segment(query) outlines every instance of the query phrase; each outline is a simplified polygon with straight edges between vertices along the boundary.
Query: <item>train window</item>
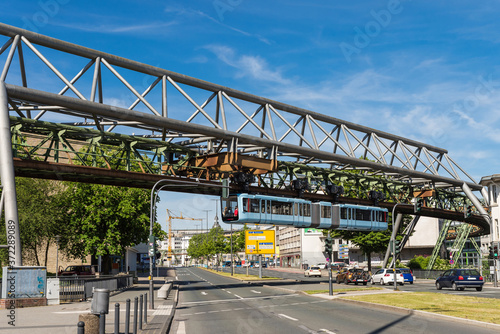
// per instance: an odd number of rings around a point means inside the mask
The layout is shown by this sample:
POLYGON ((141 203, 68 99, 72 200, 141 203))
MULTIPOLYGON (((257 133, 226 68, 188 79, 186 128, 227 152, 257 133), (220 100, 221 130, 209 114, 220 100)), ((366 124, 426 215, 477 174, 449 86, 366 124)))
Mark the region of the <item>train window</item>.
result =
POLYGON ((271 212, 271 203, 268 199, 268 201, 266 201, 266 210, 269 215, 271 212))
POLYGON ((260 212, 259 207, 260 209, 260 200, 258 199, 251 199, 250 202, 250 212, 254 213, 258 213, 260 212))
POLYGON ((271 203, 272 209, 272 214, 285 215, 292 215, 292 203, 280 202, 274 201, 271 203))
POLYGON ((370 210, 356 209, 355 212, 356 220, 366 221, 370 221, 371 220, 370 213, 371 212, 370 210))
POLYGON ((348 208, 342 207, 341 210, 341 219, 348 219, 348 208))
POLYGON ((298 216, 299 214, 299 205, 298 203, 294 203, 294 212, 295 216, 298 216))
POLYGON ((309 204, 303 204, 303 216, 306 217, 310 217, 311 215, 311 205, 309 204))
POLYGON ((321 218, 331 218, 331 206, 321 206, 321 218))

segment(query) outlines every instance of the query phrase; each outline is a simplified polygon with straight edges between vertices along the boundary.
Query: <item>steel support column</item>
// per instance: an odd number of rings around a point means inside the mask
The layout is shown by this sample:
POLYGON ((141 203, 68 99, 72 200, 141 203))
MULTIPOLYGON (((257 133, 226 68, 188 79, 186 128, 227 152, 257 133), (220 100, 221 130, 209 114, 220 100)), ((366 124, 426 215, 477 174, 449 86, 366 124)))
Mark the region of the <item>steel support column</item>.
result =
POLYGON ((21 247, 19 226, 14 168, 12 150, 10 126, 7 91, 4 82, 0 80, 0 179, 3 189, 5 219, 9 256, 8 265, 22 266, 21 247))

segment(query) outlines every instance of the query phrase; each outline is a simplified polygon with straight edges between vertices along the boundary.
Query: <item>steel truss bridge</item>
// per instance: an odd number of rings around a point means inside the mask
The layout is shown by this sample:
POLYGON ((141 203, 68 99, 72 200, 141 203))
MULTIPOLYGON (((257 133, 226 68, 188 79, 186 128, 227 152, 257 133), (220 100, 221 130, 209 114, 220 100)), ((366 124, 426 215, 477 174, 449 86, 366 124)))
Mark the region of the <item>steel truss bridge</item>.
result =
MULTIPOLYGON (((5 211, 12 212, 12 200, 8 200, 12 175, 136 187, 150 188, 159 180, 171 180, 170 191, 187 191, 178 180, 191 180, 200 184, 194 192, 221 196, 221 181, 230 177, 232 190, 290 196, 301 196, 315 200, 330 200, 339 195, 332 192, 332 185, 344 187, 341 201, 355 203, 374 203, 392 209, 397 202, 398 214, 413 213, 413 201, 415 197, 425 198, 425 204, 421 215, 467 222, 474 225, 472 235, 488 234, 490 230, 489 217, 485 210, 487 195, 481 203, 473 192, 484 192, 483 188, 441 148, 268 99, 170 71, 56 39, 0 23, 0 61, 3 65, 0 80, 0 126, 1 146, 3 202, 5 196, 5 211), (463 211, 473 205, 475 214, 465 220, 463 211), (383 192, 383 197, 375 195, 373 191, 383 192)), ((16 214, 10 218, 17 222, 17 207, 16 214)))

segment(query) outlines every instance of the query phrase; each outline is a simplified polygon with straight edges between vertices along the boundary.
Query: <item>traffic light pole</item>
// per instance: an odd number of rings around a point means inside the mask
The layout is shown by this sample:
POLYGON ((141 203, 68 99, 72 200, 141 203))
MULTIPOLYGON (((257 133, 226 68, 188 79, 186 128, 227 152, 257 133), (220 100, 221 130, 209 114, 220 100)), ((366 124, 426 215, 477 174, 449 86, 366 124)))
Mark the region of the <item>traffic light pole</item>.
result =
POLYGON ((332 283, 333 285, 332 278, 332 254, 329 254, 329 261, 328 265, 329 269, 329 295, 332 296, 333 294, 333 290, 332 283))
POLYGON ((494 282, 494 287, 497 287, 498 283, 497 282, 497 260, 496 257, 493 261, 494 267, 494 274, 493 278, 494 282))

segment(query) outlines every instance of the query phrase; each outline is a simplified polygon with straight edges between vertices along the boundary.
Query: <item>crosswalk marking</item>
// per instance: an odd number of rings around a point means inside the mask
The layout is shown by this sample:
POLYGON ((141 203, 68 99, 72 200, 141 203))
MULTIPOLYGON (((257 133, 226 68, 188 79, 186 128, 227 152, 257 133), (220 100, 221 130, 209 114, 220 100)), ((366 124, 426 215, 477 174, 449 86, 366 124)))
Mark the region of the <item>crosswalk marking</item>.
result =
POLYGON ((159 305, 158 307, 153 314, 153 316, 162 315, 169 315, 171 312, 173 306, 171 305, 159 305))

